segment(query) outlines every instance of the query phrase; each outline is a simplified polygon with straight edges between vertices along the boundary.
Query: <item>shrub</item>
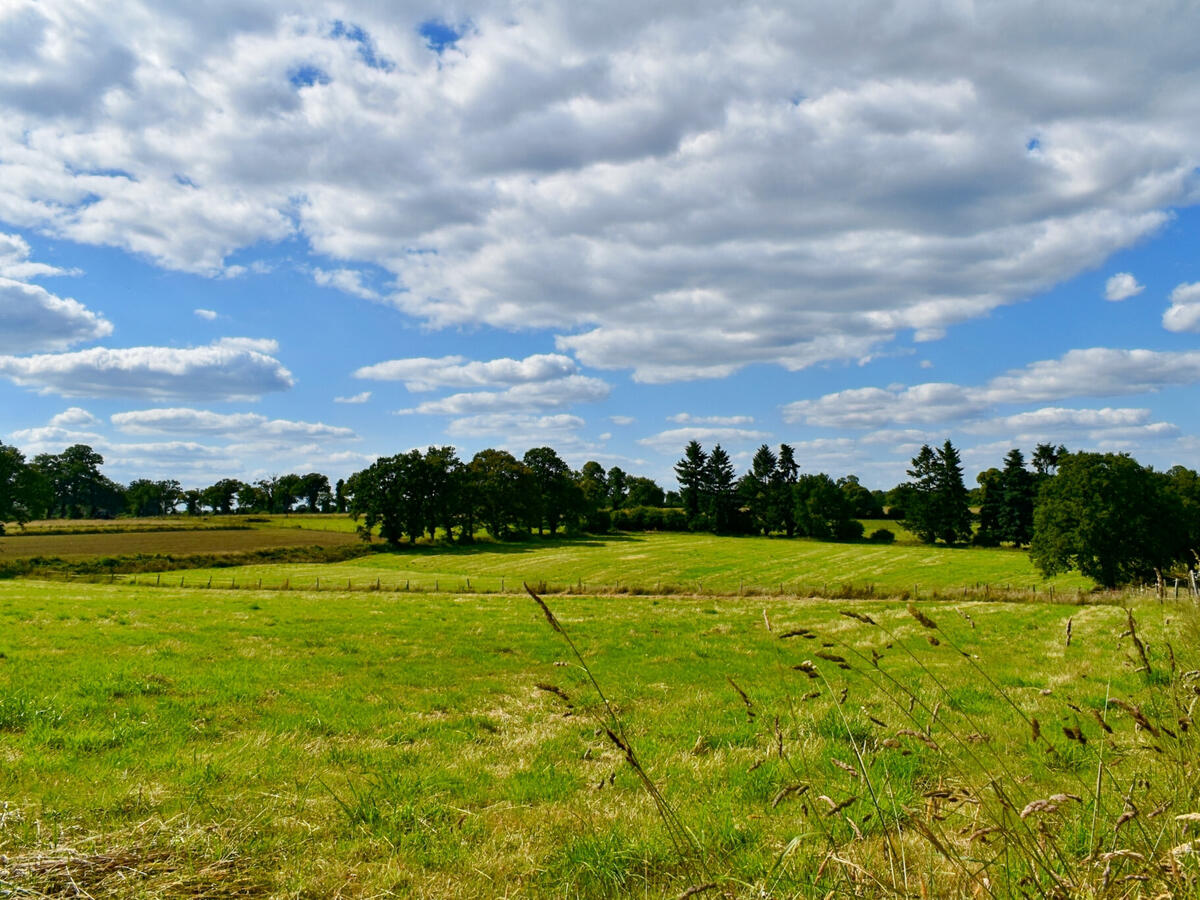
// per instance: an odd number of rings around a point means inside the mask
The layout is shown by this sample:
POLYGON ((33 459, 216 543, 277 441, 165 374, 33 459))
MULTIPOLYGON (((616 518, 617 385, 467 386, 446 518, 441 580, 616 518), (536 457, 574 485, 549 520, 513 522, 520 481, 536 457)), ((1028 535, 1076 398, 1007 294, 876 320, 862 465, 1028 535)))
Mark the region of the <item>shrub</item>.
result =
POLYGON ((888 544, 895 542, 895 535, 891 530, 884 528, 880 528, 875 530, 869 535, 868 540, 873 543, 888 544))
POLYGON ((856 541, 862 538, 864 531, 864 526, 858 519, 849 519, 837 523, 834 535, 835 540, 842 541, 856 541))
POLYGON ((587 533, 600 534, 609 533, 612 529, 612 518, 608 510, 595 510, 588 513, 585 518, 584 529, 587 533))
POLYGON ((618 530, 629 531, 671 531, 684 532, 689 531, 685 511, 679 508, 665 508, 649 506, 633 506, 614 510, 611 514, 612 527, 618 530))

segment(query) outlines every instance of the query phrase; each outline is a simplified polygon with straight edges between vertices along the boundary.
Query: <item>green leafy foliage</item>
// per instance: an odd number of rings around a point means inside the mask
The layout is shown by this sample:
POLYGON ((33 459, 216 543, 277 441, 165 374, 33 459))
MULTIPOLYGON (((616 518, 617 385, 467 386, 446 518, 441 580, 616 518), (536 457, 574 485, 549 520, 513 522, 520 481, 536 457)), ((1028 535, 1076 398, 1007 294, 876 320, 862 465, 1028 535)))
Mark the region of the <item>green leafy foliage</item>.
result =
POLYGON ((1077 453, 1058 458, 1057 474, 1043 482, 1038 499, 1030 555, 1038 569, 1049 575, 1072 568, 1108 587, 1154 578, 1157 573, 1186 558, 1188 534, 1177 526, 1183 518, 1180 499, 1171 491, 1169 479, 1142 466, 1126 454, 1077 453))

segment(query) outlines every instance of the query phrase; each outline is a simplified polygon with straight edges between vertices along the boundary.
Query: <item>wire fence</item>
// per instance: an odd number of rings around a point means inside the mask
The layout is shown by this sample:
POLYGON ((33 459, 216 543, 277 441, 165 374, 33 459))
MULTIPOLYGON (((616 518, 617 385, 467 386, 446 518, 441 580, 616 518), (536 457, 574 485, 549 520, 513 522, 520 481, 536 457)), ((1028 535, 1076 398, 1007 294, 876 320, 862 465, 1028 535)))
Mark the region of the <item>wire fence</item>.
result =
POLYGON ((353 593, 367 592, 425 594, 523 594, 527 582, 538 594, 561 595, 630 596, 788 597, 792 598, 1028 602, 1083 604, 1120 603, 1131 597, 1156 597, 1160 600, 1200 599, 1195 579, 1174 579, 1173 584, 1148 584, 1114 590, 1057 589, 1051 585, 1021 585, 982 583, 958 586, 935 586, 840 582, 808 583, 804 582, 752 583, 740 579, 735 585, 729 579, 685 581, 625 582, 555 581, 514 578, 507 576, 437 576, 391 580, 320 576, 267 579, 256 577, 189 576, 185 573, 116 573, 108 574, 61 574, 48 577, 73 583, 114 584, 161 589, 290 592, 353 593))

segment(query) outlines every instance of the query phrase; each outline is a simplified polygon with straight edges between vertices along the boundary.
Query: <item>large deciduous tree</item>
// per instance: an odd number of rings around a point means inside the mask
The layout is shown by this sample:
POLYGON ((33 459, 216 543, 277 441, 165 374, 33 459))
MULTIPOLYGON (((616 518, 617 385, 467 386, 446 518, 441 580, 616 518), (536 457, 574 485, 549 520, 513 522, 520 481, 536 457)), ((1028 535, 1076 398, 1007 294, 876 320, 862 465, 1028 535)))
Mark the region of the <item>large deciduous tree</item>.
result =
POLYGON ((30 475, 23 456, 17 448, 5 445, 0 441, 0 535, 4 534, 6 522, 13 521, 22 525, 31 518, 29 491, 30 475))
POLYGON ((882 507, 877 497, 861 483, 856 475, 851 474, 838 479, 837 483, 852 511, 852 515, 858 518, 874 519, 882 517, 883 512, 882 507))
POLYGON ((1035 565, 1047 576, 1074 568, 1107 588, 1150 579, 1186 555, 1185 538, 1178 526, 1182 516, 1179 498, 1171 492, 1169 478, 1142 466, 1126 454, 1078 453, 1065 454, 1057 460, 1057 473, 1044 481, 1038 497, 1030 555, 1035 565))
POLYGON ((628 493, 626 499, 628 506, 661 507, 665 504, 665 494, 662 488, 651 478, 640 476, 632 476, 627 479, 628 493))
POLYGON ((583 506, 583 493, 573 478, 570 468, 551 447, 537 447, 527 451, 523 458, 532 490, 527 503, 534 525, 540 534, 546 529, 553 537, 564 522, 576 522, 583 506))
POLYGON ((514 526, 529 520, 530 475, 527 467, 505 450, 487 449, 476 454, 468 466, 468 472, 474 495, 474 503, 478 518, 491 536, 498 539, 507 536, 514 526))
POLYGON ((243 486, 241 480, 230 478, 225 478, 202 490, 202 502, 206 505, 216 514, 228 515, 232 512, 235 499, 243 486))
POLYGON ((435 537, 437 528, 443 529, 447 541, 454 541, 454 528, 459 526, 459 540, 470 540, 471 517, 465 507, 464 468, 454 446, 428 447, 424 456, 426 489, 429 494, 425 505, 426 529, 431 539, 435 537))
POLYGON ((862 537, 863 526, 854 516, 851 504, 837 483, 825 473, 810 475, 802 475, 793 489, 796 526, 799 535, 824 540, 853 540, 862 537))
POLYGON ((1049 443, 1038 443, 1030 460, 1038 476, 1053 476, 1056 472, 1059 461, 1068 454, 1067 448, 1061 444, 1056 447, 1049 443))
POLYGON ((114 483, 100 472, 104 458, 89 446, 76 443, 59 454, 40 454, 33 460, 33 466, 46 481, 50 496, 50 512, 64 518, 76 518, 91 516, 117 515, 125 509, 124 487, 114 483))
POLYGON ((628 492, 628 475, 620 467, 614 466, 607 473, 608 501, 611 509, 616 510, 624 506, 628 492))
POLYGON ((352 475, 348 482, 352 495, 350 514, 363 520, 358 532, 365 540, 369 540, 374 528, 378 526, 380 536, 391 545, 399 545, 407 533, 412 543, 423 533, 424 527, 418 469, 422 464, 421 454, 415 450, 408 453, 381 458, 369 467, 352 475))
POLYGON ((313 472, 300 476, 296 492, 297 496, 304 499, 306 507, 306 511, 311 513, 329 511, 332 501, 332 495, 328 478, 324 474, 313 472))
POLYGON ((1183 547, 1183 560, 1191 569, 1200 566, 1200 476, 1196 471, 1178 465, 1173 467, 1165 473, 1167 490, 1176 498, 1180 516, 1178 529, 1183 547))
POLYGON ((126 508, 133 516, 164 516, 174 512, 183 495, 183 491, 178 480, 163 480, 135 479, 126 489, 126 508))
POLYGON ((606 471, 600 463, 590 459, 582 467, 577 478, 577 482, 583 494, 586 507, 588 512, 594 512, 608 505, 608 488, 606 471))

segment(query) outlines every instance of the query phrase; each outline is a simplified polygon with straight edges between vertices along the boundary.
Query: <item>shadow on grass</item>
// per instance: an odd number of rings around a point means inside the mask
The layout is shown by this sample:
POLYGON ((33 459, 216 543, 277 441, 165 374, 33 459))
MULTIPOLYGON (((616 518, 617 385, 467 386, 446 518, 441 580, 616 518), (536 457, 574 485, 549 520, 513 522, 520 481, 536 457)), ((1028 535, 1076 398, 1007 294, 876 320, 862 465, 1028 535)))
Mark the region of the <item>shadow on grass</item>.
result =
POLYGON ((645 543, 646 537, 623 533, 614 533, 603 535, 559 536, 552 537, 534 535, 501 541, 486 538, 463 544, 440 541, 432 543, 422 542, 414 544, 406 543, 390 546, 375 539, 372 543, 377 552, 399 555, 428 556, 443 556, 447 555, 466 556, 522 554, 550 548, 595 548, 624 543, 645 543))

